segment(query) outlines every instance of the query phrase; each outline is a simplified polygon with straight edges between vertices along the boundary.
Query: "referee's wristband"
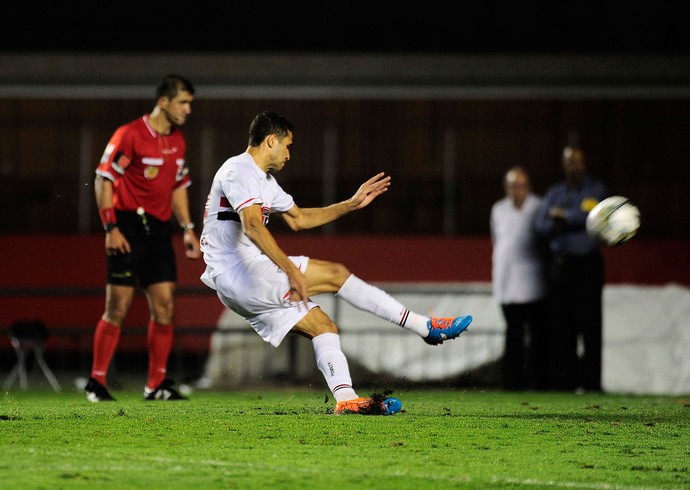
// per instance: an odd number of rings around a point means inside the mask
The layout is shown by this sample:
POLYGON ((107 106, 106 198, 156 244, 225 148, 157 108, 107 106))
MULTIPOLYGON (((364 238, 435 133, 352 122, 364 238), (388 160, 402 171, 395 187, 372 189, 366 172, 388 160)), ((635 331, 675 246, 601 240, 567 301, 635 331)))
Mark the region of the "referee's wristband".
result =
POLYGON ((195 224, 193 222, 189 222, 189 223, 182 225, 180 225, 181 229, 185 231, 193 230, 195 228, 195 224))
POLYGON ((117 227, 117 221, 115 212, 113 207, 104 208, 99 210, 99 215, 105 231, 108 233, 115 227, 117 227))

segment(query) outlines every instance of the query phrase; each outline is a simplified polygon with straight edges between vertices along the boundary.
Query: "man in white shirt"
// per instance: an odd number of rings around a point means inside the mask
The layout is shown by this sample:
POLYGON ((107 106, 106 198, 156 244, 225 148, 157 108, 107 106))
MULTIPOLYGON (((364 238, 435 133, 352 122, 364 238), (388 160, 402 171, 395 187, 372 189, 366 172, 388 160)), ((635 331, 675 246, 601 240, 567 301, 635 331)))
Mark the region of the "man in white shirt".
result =
POLYGON ((346 358, 341 349, 338 326, 309 297, 323 293, 333 293, 358 308, 367 311, 418 334, 429 344, 436 345, 459 336, 469 325, 473 318, 469 315, 452 318, 432 318, 412 312, 382 290, 359 279, 342 264, 301 256, 286 256, 267 227, 271 214, 278 216, 294 231, 318 227, 366 206, 389 189, 390 177, 380 173, 365 182, 350 199, 321 208, 300 208, 276 181, 272 173, 282 170, 288 161, 293 138, 292 124, 284 117, 271 112, 262 112, 252 120, 249 130, 249 145, 246 151, 227 160, 216 173, 207 199, 201 245, 207 267, 201 278, 204 283, 216 291, 222 303, 245 319, 265 341, 276 347, 290 331, 311 339, 315 351, 316 363, 336 401, 335 413, 392 414, 400 410, 401 402, 394 398, 359 397, 353 388, 346 358))
POLYGON ((504 176, 505 197, 498 201, 491 207, 490 228, 493 248, 492 255, 492 284, 494 297, 500 305, 506 322, 505 349, 502 366, 504 388, 510 390, 536 389, 541 390, 548 389, 548 341, 545 263, 543 255, 543 246, 534 229, 534 219, 542 199, 531 192, 529 177, 524 168, 517 166, 509 169, 504 176))

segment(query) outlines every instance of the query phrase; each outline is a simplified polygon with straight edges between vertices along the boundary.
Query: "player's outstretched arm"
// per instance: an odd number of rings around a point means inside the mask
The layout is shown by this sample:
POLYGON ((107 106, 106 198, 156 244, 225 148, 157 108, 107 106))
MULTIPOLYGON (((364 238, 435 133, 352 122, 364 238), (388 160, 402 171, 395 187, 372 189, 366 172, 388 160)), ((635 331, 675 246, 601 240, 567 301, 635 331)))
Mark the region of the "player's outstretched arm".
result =
POLYGON ((318 208, 300 208, 296 205, 286 212, 281 214, 281 217, 292 230, 297 231, 308 229, 320 226, 335 220, 348 213, 363 208, 369 204, 377 197, 387 191, 390 185, 390 177, 381 172, 368 180, 360 186, 356 193, 349 199, 326 207, 318 208))

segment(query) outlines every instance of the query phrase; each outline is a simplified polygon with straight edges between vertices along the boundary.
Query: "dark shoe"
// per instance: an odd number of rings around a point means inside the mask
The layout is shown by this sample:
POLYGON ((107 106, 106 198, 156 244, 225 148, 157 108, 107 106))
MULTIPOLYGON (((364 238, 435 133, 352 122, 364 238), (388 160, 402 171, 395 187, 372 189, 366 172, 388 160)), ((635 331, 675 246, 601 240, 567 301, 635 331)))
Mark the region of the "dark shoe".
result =
POLYGON ((171 401, 180 400, 188 400, 188 398, 180 394, 174 386, 175 382, 171 378, 166 378, 153 390, 151 390, 145 386, 144 395, 144 400, 148 401, 157 400, 167 400, 171 401))
POLYGON ((104 386, 92 377, 90 377, 85 387, 85 390, 87 394, 87 400, 93 402, 115 401, 115 400, 104 386))

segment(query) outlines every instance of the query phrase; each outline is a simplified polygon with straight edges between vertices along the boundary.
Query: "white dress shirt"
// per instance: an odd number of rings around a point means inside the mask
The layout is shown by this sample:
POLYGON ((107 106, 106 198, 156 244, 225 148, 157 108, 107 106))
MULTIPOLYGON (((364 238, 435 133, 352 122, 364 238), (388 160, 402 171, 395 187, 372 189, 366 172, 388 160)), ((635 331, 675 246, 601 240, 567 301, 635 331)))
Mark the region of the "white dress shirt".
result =
POLYGON ((534 219, 541 202, 541 198, 529 193, 520 209, 516 208, 511 199, 506 197, 498 201, 491 207, 490 224, 492 244, 492 284, 494 298, 501 304, 524 303, 531 302, 544 298, 546 291, 544 272, 544 263, 539 254, 538 237, 534 230, 534 219))

